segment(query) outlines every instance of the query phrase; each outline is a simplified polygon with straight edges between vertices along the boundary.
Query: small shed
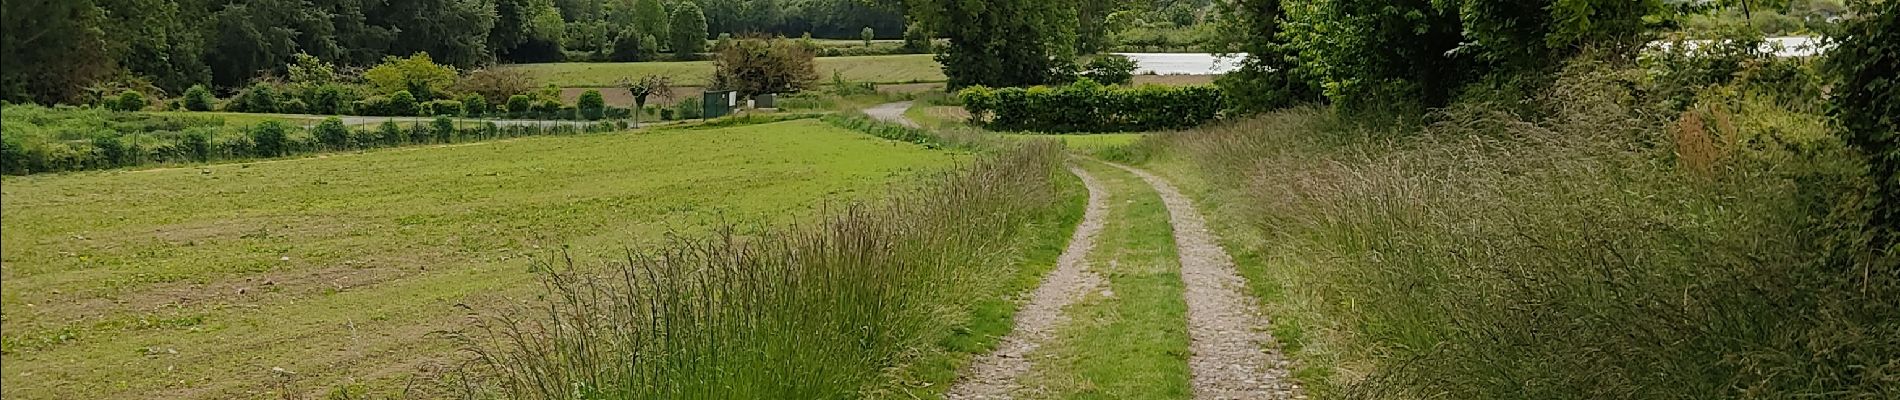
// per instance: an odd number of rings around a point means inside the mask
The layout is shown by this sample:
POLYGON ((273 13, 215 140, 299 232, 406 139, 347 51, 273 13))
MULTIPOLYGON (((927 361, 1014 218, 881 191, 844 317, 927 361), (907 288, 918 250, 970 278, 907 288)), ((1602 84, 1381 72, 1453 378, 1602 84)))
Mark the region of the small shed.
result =
POLYGON ((737 107, 737 103, 738 97, 736 92, 727 90, 705 91, 702 96, 702 104, 703 110, 702 117, 708 119, 720 117, 732 114, 737 107))
POLYGON ((776 109, 776 94, 767 93, 754 96, 753 101, 753 107, 760 109, 776 109))

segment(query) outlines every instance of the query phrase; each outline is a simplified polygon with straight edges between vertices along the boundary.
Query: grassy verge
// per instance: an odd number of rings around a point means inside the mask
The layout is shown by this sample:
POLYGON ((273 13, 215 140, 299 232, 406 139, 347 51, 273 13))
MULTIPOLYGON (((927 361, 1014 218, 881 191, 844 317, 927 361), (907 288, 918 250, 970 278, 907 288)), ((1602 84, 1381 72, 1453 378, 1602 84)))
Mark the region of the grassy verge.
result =
POLYGON ((878 203, 843 207, 817 225, 770 230, 743 238, 684 239, 630 256, 603 269, 578 269, 549 276, 549 302, 492 317, 472 347, 484 356, 496 395, 511 398, 838 398, 863 396, 905 398, 916 393, 939 393, 970 353, 992 346, 990 334, 1007 331, 1012 297, 1045 271, 1078 214, 1074 184, 1060 172, 1061 152, 1052 142, 1036 142, 993 151, 969 167, 931 179, 916 190, 898 191, 878 203))
POLYGON ((1094 162, 1084 162, 1084 168, 1101 179, 1107 190, 1112 217, 1102 232, 1097 246, 1089 257, 1090 270, 1104 277, 1108 286, 1064 310, 1071 320, 1056 331, 1056 339, 1028 356, 1033 362, 1032 369, 1024 379, 1026 391, 1018 397, 1036 399, 1185 399, 1189 397, 1188 344, 1183 286, 1168 213, 1157 193, 1135 175, 1094 162))
POLYGON ((939 337, 934 348, 919 349, 919 355, 894 371, 888 384, 871 393, 869 398, 908 399, 941 397, 974 357, 993 351, 999 340, 1014 328, 1014 317, 1021 305, 1018 300, 1022 294, 1034 289, 1051 270, 1083 216, 1088 194, 1073 175, 1064 175, 1059 178, 1062 207, 1046 221, 1032 226, 1029 238, 1020 245, 1022 256, 1015 271, 987 289, 978 291, 960 307, 965 310, 947 333, 939 337))
POLYGON ((1758 93, 1708 94, 1686 113, 1658 113, 1601 65, 1578 64, 1534 99, 1506 104, 1463 103, 1441 111, 1433 125, 1396 132, 1348 124, 1330 110, 1300 109, 1144 140, 1122 156, 1146 162, 1195 194, 1235 254, 1253 292, 1265 300, 1277 337, 1301 365, 1298 375, 1317 398, 1890 398, 1896 325, 1873 311, 1888 307, 1832 259, 1830 210, 1857 189, 1857 167, 1817 115, 1787 111, 1758 93), (1526 109, 1538 110, 1539 119, 1516 117, 1526 109))
POLYGON ((566 245, 582 260, 618 255, 623 247, 662 244, 670 232, 697 237, 727 223, 782 224, 806 220, 825 203, 881 197, 895 183, 969 160, 960 153, 876 138, 809 120, 731 128, 534 138, 449 146, 339 154, 328 157, 144 171, 104 171, 4 178, 3 226, 5 374, 11 377, 3 389, 6 398, 217 398, 302 396, 353 382, 370 394, 393 395, 414 384, 413 397, 445 397, 428 377, 456 367, 457 344, 442 335, 463 326, 467 312, 457 304, 492 310, 497 294, 527 296, 536 292, 530 266, 566 245))
MULTIPOLYGON (((647 75, 670 76, 676 86, 708 86, 715 67, 711 61, 693 61, 688 62, 588 63, 523 64, 510 67, 526 71, 539 82, 562 87, 613 87, 622 79, 647 75)), ((824 57, 816 59, 817 72, 822 79, 829 79, 835 72, 850 81, 886 84, 928 82, 940 82, 947 79, 931 54, 910 55, 842 57, 824 57)))

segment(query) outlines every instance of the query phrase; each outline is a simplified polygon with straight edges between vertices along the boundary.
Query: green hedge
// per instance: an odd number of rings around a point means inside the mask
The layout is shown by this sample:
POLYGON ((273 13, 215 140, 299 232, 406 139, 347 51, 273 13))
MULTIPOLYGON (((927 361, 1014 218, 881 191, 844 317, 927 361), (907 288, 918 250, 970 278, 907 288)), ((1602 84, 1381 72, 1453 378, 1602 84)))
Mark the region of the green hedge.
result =
POLYGON ((1104 86, 1086 78, 1069 86, 994 89, 978 86, 965 89, 959 93, 959 98, 974 119, 992 129, 1014 131, 1036 131, 1056 133, 1150 131, 1187 128, 1201 125, 1218 117, 1223 103, 1222 92, 1214 86, 1190 86, 1180 87, 1146 86, 1134 88, 1104 86))
POLYGON ((279 157, 326 151, 343 151, 420 144, 450 143, 527 136, 606 132, 626 129, 626 123, 500 125, 490 122, 456 122, 448 117, 426 122, 395 122, 353 127, 345 126, 339 118, 328 118, 308 129, 283 121, 270 121, 248 126, 234 126, 219 117, 178 116, 112 111, 97 108, 45 107, 30 105, 7 105, 0 108, 5 129, 0 131, 0 173, 12 175, 119 168, 158 164, 180 164, 279 157))

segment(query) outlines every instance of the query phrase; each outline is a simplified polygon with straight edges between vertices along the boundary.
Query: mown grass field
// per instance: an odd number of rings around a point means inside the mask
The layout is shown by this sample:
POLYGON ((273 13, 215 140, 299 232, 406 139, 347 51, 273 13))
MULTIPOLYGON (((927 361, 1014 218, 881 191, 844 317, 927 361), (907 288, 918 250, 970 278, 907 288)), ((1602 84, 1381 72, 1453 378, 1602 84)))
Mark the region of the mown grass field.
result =
MULTIPOLYGON (((685 62, 586 63, 521 64, 510 67, 528 71, 539 83, 565 87, 610 87, 625 79, 649 75, 670 76, 676 86, 705 86, 709 84, 715 67, 711 61, 685 62)), ((938 63, 929 54, 907 55, 845 57, 825 57, 816 59, 817 72, 821 80, 830 79, 836 72, 849 81, 880 83, 940 82, 946 80, 938 63)))
POLYGON ((618 255, 629 247, 662 242, 669 230, 697 234, 727 223, 789 222, 808 216, 824 201, 871 198, 915 173, 949 167, 966 156, 875 138, 808 119, 748 127, 535 138, 435 147, 394 149, 274 162, 141 171, 116 171, 4 178, 4 369, 6 398, 279 398, 282 392, 318 396, 339 386, 374 393, 424 393, 445 383, 431 380, 459 366, 453 332, 465 327, 468 314, 536 293, 532 269, 569 247, 581 264, 618 255))

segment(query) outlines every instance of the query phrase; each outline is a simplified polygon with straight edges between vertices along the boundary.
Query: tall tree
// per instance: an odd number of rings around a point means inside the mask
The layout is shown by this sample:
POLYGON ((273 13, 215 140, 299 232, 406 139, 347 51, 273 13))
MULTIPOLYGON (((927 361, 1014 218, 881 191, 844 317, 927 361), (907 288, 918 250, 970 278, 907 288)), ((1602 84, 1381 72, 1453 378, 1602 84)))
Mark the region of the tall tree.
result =
POLYGON ((635 11, 636 25, 641 37, 650 36, 658 38, 671 38, 670 19, 666 9, 659 0, 637 0, 635 11))
POLYGON ((905 4, 916 18, 937 36, 950 40, 946 51, 938 56, 953 89, 973 85, 997 86, 1026 86, 1059 82, 1072 72, 1076 22, 1075 5, 1071 0, 1004 0, 983 2, 954 0, 905 0, 905 4))
POLYGON ((99 25, 103 19, 102 12, 91 0, 6 0, 0 3, 0 29, 4 29, 4 34, 0 34, 0 94, 6 101, 25 102, 32 101, 52 103, 73 100, 83 87, 109 74, 115 68, 106 50, 105 36, 99 25))
POLYGON ((672 50, 683 59, 693 58, 705 50, 706 42, 709 35, 707 18, 696 4, 691 2, 683 2, 678 4, 671 14, 671 24, 672 35, 670 39, 672 50))
MULTIPOLYGON (((465 68, 481 65, 492 59, 492 54, 488 51, 487 40, 497 18, 483 0, 406 0, 386 2, 370 15, 372 22, 379 25, 398 27, 398 34, 390 49, 390 54, 403 55, 426 52, 439 62, 465 68)), ((552 32, 536 32, 553 37, 557 44, 565 29, 558 27, 552 32)))
POLYGON ((1297 102, 1320 100, 1320 91, 1314 78, 1305 74, 1309 69, 1299 67, 1295 53, 1287 48, 1281 25, 1285 23, 1285 13, 1280 0, 1237 0, 1223 5, 1225 20, 1221 21, 1222 34, 1216 46, 1223 51, 1246 56, 1236 71, 1222 76, 1216 83, 1228 93, 1225 97, 1233 108, 1245 111, 1264 111, 1283 107, 1297 102))

